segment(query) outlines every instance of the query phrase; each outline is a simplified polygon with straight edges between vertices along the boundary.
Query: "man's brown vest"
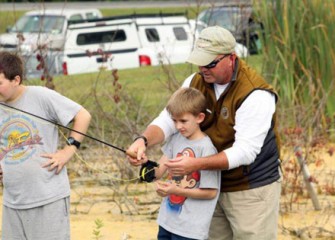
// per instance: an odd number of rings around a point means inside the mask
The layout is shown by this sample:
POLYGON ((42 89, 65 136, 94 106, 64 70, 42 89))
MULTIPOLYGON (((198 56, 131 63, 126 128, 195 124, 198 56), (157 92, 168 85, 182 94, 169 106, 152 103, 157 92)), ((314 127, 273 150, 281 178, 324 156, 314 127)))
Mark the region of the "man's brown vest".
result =
MULTIPOLYGON (((212 113, 206 114, 206 118, 201 126, 203 131, 208 135, 219 152, 232 146, 234 142, 235 130, 234 131, 235 119, 235 114, 238 109, 246 98, 255 90, 265 90, 275 94, 277 100, 277 95, 272 87, 254 70, 249 67, 243 60, 237 59, 236 62, 237 63, 233 78, 225 91, 221 95, 217 101, 213 85, 205 82, 199 73, 194 76, 190 86, 200 90, 205 96, 207 100, 208 108, 212 113)), ((234 169, 222 171, 221 184, 221 192, 227 192, 245 190, 262 186, 269 184, 279 179, 280 175, 278 170, 279 162, 279 145, 276 140, 278 139, 276 132, 275 113, 272 120, 272 125, 265 139, 263 147, 253 163, 247 166, 241 166, 234 169)))

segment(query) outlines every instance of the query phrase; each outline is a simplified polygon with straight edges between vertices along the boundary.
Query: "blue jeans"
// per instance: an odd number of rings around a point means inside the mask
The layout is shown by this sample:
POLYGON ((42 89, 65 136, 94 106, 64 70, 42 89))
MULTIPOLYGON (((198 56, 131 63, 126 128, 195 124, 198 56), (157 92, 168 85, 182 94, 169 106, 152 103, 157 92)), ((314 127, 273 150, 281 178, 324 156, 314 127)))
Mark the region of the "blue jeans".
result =
POLYGON ((159 230, 157 239, 160 240, 196 240, 196 239, 184 237, 174 234, 170 232, 163 228, 164 227, 159 226, 159 230))

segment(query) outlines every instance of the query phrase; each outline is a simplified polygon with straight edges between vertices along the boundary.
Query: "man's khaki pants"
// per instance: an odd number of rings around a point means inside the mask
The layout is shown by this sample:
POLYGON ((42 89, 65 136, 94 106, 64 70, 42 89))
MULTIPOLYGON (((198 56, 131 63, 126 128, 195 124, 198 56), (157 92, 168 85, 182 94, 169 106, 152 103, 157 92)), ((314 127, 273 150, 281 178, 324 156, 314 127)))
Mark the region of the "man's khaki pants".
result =
POLYGON ((270 240, 277 239, 277 229, 279 213, 279 208, 281 189, 281 179, 273 183, 262 187, 243 191, 222 193, 221 192, 210 227, 209 240, 270 240))

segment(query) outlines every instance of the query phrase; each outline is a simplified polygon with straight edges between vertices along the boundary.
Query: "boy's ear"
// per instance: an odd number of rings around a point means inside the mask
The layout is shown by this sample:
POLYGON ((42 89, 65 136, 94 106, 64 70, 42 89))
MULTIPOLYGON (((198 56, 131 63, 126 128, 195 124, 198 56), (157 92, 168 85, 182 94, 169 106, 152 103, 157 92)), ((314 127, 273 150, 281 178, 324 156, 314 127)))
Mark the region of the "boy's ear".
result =
POLYGON ((205 117, 205 113, 201 113, 203 112, 199 113, 198 118, 197 116, 197 120, 198 124, 202 123, 204 121, 205 117))
POLYGON ((18 85, 20 85, 22 81, 21 77, 18 75, 17 74, 14 78, 14 81, 18 83, 18 85))

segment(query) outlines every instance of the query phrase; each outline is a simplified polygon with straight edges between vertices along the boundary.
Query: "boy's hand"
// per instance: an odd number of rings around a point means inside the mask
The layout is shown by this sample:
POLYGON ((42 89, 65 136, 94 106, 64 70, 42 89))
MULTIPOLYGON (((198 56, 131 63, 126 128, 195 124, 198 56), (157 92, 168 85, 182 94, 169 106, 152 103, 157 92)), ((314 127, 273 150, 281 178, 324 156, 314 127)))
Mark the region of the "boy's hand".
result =
POLYGON ((46 158, 49 160, 43 164, 42 165, 43 168, 48 168, 49 171, 52 171, 56 169, 56 174, 59 174, 67 163, 68 162, 69 162, 74 153, 76 149, 75 146, 68 146, 61 150, 59 150, 55 153, 49 154, 42 154, 41 157, 46 158))
POLYGON ((176 191, 178 187, 174 184, 170 182, 157 181, 155 182, 156 186, 156 192, 159 196, 164 197, 165 197, 172 194, 176 194, 178 192, 176 191))
POLYGON ((168 196, 168 194, 167 194, 165 189, 167 188, 168 184, 169 183, 161 181, 157 181, 155 182, 156 188, 156 192, 159 196, 164 197, 168 196))

